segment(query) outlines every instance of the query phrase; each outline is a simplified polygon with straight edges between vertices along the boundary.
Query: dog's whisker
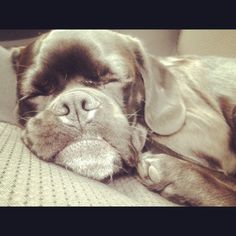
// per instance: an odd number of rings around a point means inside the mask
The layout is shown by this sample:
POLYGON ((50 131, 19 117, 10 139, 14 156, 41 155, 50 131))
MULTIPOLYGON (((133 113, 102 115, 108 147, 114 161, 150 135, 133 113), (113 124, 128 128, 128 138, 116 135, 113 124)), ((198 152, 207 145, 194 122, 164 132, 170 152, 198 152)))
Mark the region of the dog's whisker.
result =
MULTIPOLYGON (((10 64, 8 65, 4 65, 4 67, 3 68, 9 69, 8 68, 12 69, 14 67, 10 64)), ((28 66, 18 65, 16 66, 19 67, 28 68, 28 66)))
POLYGON ((31 111, 26 112, 22 115, 24 115, 32 113, 37 113, 39 111, 33 110, 31 111))
POLYGON ((132 150, 134 152, 135 158, 135 160, 138 155, 138 152, 132 143, 128 143, 128 145, 132 150))
POLYGON ((19 67, 28 68, 28 66, 19 64, 16 66, 19 67))
MULTIPOLYGON (((152 141, 151 140, 148 136, 149 135, 144 135, 141 133, 140 132, 139 136, 142 137, 148 141, 152 141)), ((127 133, 131 136, 132 136, 132 132, 128 131, 125 133, 127 133)), ((151 134, 150 132, 149 134, 151 134)), ((125 132, 125 131, 124 130, 124 132, 125 132)))
POLYGON ((141 109, 140 109, 138 110, 133 113, 129 114, 127 113, 126 115, 131 117, 136 115, 137 116, 142 116, 137 114, 140 110, 141 112, 141 109))
POLYGON ((21 101, 22 101, 30 97, 28 96, 30 95, 26 95, 21 98, 17 100, 18 105, 21 101))
POLYGON ((108 175, 110 176, 109 183, 113 182, 113 175, 112 174, 108 175))
POLYGON ((27 121, 30 120, 28 119, 32 117, 24 117, 19 116, 20 119, 23 120, 27 121))
POLYGON ((125 171, 124 172, 128 174, 129 172, 122 166, 121 166, 114 164, 114 166, 121 170, 125 171))
POLYGON ((67 75, 66 73, 64 80, 66 81, 67 79, 67 75))
MULTIPOLYGON (((142 134, 143 129, 142 131, 142 128, 134 126, 130 126, 131 129, 134 129, 140 131, 142 134)), ((153 132, 149 130, 144 130, 148 133, 146 134, 152 134, 153 132)), ((133 125, 131 123, 128 124, 133 125)), ((131 131, 132 133, 132 130, 131 131)))
POLYGON ((16 72, 15 74, 18 76, 25 74, 25 71, 24 71, 20 73, 16 72))

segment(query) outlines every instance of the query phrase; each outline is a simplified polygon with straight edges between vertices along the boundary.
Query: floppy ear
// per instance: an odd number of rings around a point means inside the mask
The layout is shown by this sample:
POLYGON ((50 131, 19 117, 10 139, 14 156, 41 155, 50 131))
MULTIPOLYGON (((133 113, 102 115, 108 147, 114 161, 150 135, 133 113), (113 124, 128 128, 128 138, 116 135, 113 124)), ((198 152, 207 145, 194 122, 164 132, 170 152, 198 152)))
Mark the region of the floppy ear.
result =
POLYGON ((158 134, 163 135, 170 135, 178 131, 184 124, 186 116, 186 109, 180 93, 178 85, 174 74, 156 58, 152 56, 147 55, 146 60, 147 60, 146 65, 142 73, 143 78, 144 82, 145 92, 145 120, 150 129, 158 134))
POLYGON ((138 39, 131 37, 127 37, 129 44, 129 46, 134 54, 136 62, 138 72, 141 76, 143 80, 145 93, 145 97, 144 114, 145 121, 151 130, 160 135, 170 135, 176 132, 181 129, 185 122, 186 116, 186 108, 183 100, 180 93, 178 84, 175 76, 168 67, 161 63, 161 60, 153 56, 148 54, 142 44, 138 39))

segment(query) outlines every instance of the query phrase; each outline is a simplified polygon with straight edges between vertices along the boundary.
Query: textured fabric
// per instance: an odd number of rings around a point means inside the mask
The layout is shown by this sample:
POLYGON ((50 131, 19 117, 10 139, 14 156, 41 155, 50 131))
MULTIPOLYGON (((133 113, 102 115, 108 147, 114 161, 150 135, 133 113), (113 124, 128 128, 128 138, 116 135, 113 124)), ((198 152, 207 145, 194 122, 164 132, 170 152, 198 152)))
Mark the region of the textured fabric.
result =
POLYGON ((6 123, 0 123, 0 206, 152 206, 162 206, 175 205, 160 197, 157 193, 151 192, 142 185, 133 177, 120 177, 108 185, 82 177, 72 172, 54 164, 45 162, 34 156, 23 144, 20 139, 20 128, 6 123))
POLYGON ((207 55, 212 55, 230 57, 236 57, 236 30, 182 30, 179 40, 178 46, 178 50, 179 54, 186 54, 207 55))
POLYGON ((175 206, 175 204, 168 201, 156 193, 148 190, 147 188, 138 182, 135 178, 126 176, 119 179, 111 183, 109 186, 113 187, 116 190, 134 200, 137 202, 139 206, 175 206))

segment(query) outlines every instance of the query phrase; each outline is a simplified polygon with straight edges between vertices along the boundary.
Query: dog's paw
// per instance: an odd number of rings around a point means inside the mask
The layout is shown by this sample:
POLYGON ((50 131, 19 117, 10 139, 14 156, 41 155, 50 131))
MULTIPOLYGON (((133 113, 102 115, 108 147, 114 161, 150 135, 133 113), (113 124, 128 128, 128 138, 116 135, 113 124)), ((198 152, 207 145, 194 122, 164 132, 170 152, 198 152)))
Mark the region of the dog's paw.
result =
POLYGON ((150 153, 146 153, 141 156, 140 161, 137 168, 138 173, 141 180, 148 188, 153 190, 160 191, 162 190, 171 183, 171 181, 169 177, 168 179, 169 173, 169 171, 174 171, 170 169, 174 166, 173 165, 172 161, 169 160, 168 156, 164 154, 160 154, 156 155, 150 153))
POLYGON ((191 190, 196 187, 195 185, 195 181, 197 177, 197 172, 195 172, 189 163, 175 158, 165 154, 157 154, 145 153, 141 156, 137 169, 141 182, 151 190, 158 192, 162 196, 176 203, 181 204, 186 204, 188 200, 186 198, 191 190))

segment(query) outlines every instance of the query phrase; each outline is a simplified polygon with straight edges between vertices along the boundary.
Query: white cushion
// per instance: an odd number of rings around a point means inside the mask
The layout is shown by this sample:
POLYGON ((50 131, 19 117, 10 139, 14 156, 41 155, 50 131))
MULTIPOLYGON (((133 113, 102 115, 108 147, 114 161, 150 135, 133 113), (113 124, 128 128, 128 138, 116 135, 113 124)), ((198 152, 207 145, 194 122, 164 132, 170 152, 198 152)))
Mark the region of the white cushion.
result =
POLYGON ((16 116, 15 112, 16 104, 16 75, 12 66, 10 55, 10 52, 2 47, 0 47, 0 121, 5 121, 14 124, 16 124, 16 116))

